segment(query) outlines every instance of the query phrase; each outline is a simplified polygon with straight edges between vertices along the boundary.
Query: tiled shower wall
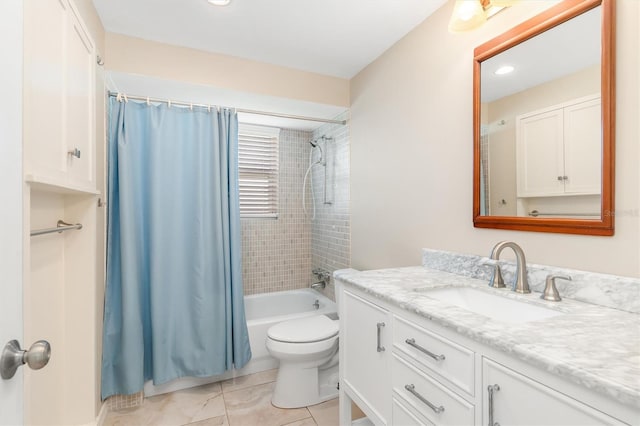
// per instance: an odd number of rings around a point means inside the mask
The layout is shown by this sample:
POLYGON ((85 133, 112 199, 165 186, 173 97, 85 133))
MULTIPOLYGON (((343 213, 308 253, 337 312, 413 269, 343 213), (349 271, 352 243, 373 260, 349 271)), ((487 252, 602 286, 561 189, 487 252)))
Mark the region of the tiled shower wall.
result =
MULTIPOLYGON (((329 271, 350 267, 349 164, 349 135, 348 126, 327 124, 312 132, 282 129, 280 134, 279 219, 241 219, 244 291, 245 295, 309 287, 314 278, 311 273, 312 269, 319 267, 329 271), (319 141, 325 154, 326 166, 313 166, 312 179, 316 204, 316 218, 312 221, 310 217, 312 211, 311 190, 308 182, 306 190, 306 201, 309 217, 305 217, 302 207, 302 188, 304 176, 309 165, 310 139, 319 139, 323 135, 334 140, 319 141), (325 201, 325 170, 327 174, 327 192, 325 201)), ((330 298, 335 299, 333 283, 324 291, 330 298)), ((316 148, 313 159, 319 158, 319 152, 316 148)), ((348 119, 348 113, 345 114, 337 119, 348 119)))
POLYGON ((311 259, 311 222, 305 218, 302 206, 302 181, 307 168, 310 146, 308 142, 312 136, 310 132, 282 129, 280 133, 279 148, 279 219, 241 219, 243 284, 245 295, 294 289, 308 287, 310 283, 311 259))
MULTIPOLYGON (((341 125, 327 124, 314 131, 313 138, 318 139, 324 136, 331 139, 320 141, 325 157, 326 165, 322 167, 316 166, 312 169, 314 190, 316 201, 316 219, 312 222, 311 257, 312 268, 321 268, 332 272, 338 269, 348 268, 350 264, 350 160, 349 129, 348 125, 341 125), (325 191, 325 176, 326 178, 326 194, 325 191)), ((335 289, 332 278, 331 283, 325 292, 329 297, 335 300, 335 289)), ((345 113, 337 119, 349 119, 349 114, 345 113)), ((319 155, 317 148, 314 153, 314 159, 319 155)))

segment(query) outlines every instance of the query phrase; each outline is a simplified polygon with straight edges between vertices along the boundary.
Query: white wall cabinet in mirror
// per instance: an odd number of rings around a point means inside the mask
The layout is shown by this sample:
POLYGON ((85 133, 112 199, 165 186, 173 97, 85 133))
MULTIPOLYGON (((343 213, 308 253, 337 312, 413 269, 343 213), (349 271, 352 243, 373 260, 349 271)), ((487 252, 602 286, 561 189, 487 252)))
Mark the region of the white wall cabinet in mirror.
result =
POLYGON ((600 126, 601 103, 599 94, 524 114, 516 117, 516 134, 517 216, 573 216, 598 218, 600 214, 601 170, 601 149, 600 126), (547 196, 554 199, 546 200, 547 196))
POLYGON ((566 0, 474 50, 474 223, 476 227, 613 236, 614 134, 613 120, 614 116, 614 2, 610 0, 566 0))

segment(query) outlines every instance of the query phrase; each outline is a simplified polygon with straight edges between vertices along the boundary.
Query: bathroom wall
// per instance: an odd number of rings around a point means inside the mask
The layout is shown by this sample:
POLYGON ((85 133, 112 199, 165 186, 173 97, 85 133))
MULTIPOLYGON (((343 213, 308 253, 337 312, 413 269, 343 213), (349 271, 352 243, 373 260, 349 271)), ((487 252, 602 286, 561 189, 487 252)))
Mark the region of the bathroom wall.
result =
MULTIPOLYGON (((349 183, 350 169, 349 125, 326 124, 313 131, 313 138, 318 140, 324 152, 326 167, 316 166, 312 169, 313 185, 316 201, 316 216, 311 225, 312 232, 311 253, 312 269, 321 268, 331 272, 336 270, 350 267, 350 187, 349 183), (323 141, 319 138, 323 136, 333 139, 323 141)), ((324 291, 327 296, 335 300, 335 288, 332 278, 331 283, 324 291)), ((348 112, 336 118, 340 120, 349 118, 348 112)), ((319 154, 318 150, 314 150, 314 159, 318 158, 319 154)))
POLYGON ((616 228, 614 237, 603 237, 525 232, 473 228, 472 219, 472 107, 473 49, 549 6, 549 2, 520 2, 495 16, 479 29, 461 34, 450 34, 446 29, 455 2, 451 0, 351 80, 351 238, 353 267, 365 269, 420 264, 420 249, 424 247, 486 255, 496 242, 507 239, 520 243, 531 262, 627 276, 640 276, 640 170, 637 166, 639 151, 639 53, 640 3, 635 0, 617 0, 616 124, 616 228))
POLYGON ((280 133, 279 148, 279 213, 277 219, 261 218, 241 218, 242 246, 242 260, 244 291, 246 295, 267 292, 280 291, 308 287, 310 283, 311 259, 311 223, 304 215, 302 207, 302 182, 308 163, 311 133, 304 131, 282 129, 280 133))
POLYGON ((246 92, 347 107, 349 103, 349 80, 317 74, 240 58, 154 42, 112 33, 106 33, 106 67, 112 71, 141 75, 246 92))

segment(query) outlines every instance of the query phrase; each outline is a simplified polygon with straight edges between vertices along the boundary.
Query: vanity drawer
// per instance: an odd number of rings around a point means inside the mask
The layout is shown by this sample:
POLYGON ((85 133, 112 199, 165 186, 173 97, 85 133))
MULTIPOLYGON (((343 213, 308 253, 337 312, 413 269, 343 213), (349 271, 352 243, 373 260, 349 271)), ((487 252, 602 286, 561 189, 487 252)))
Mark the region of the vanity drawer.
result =
POLYGON ((474 396, 474 352, 400 317, 395 316, 393 333, 395 350, 416 361, 421 366, 438 374, 469 395, 474 396))
POLYGON ((392 383, 394 395, 411 407, 431 422, 438 425, 472 425, 474 421, 474 406, 432 378, 427 376, 396 355, 394 353, 392 363, 392 383))
POLYGON ((434 426, 434 424, 428 421, 421 416, 415 414, 414 412, 398 399, 394 397, 392 404, 392 425, 397 426, 434 426))

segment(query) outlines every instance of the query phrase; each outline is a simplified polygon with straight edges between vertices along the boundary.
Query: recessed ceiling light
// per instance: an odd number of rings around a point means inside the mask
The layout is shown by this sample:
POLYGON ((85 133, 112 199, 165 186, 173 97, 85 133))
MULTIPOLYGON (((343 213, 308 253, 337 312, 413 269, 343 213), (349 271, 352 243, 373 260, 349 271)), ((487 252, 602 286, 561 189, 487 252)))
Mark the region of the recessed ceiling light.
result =
POLYGON ((226 6, 230 4, 231 0, 207 0, 211 5, 220 6, 226 6))
POLYGON ((504 75, 513 72, 515 68, 513 66, 509 65, 505 65, 497 69, 494 73, 494 74, 499 75, 504 75))

